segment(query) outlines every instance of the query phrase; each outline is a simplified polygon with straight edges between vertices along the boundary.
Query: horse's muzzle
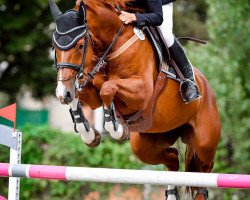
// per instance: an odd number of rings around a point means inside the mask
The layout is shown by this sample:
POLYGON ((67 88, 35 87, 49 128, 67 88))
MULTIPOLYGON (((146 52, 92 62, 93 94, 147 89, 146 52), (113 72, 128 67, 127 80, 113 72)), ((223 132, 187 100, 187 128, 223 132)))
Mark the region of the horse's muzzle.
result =
MULTIPOLYGON (((64 103, 67 104, 71 103, 73 101, 73 97, 71 93, 68 91, 67 91, 63 99, 64 103)), ((62 101, 61 100, 61 102, 62 102, 62 101)))

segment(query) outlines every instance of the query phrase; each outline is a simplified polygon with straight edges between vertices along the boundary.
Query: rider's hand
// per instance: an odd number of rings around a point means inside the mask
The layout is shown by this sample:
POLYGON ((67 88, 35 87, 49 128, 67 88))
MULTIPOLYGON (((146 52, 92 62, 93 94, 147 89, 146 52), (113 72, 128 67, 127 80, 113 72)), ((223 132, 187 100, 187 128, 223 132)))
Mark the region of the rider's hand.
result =
POLYGON ((120 13, 119 17, 123 23, 124 21, 125 24, 129 24, 133 22, 137 21, 137 19, 135 15, 135 14, 123 11, 121 11, 121 15, 120 13))

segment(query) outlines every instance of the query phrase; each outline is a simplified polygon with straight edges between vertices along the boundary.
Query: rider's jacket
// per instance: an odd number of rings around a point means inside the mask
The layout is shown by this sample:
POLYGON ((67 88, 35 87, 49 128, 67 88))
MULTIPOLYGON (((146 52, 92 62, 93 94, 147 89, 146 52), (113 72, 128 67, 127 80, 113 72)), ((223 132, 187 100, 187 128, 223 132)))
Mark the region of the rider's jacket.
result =
POLYGON ((172 2, 176 0, 136 0, 135 3, 135 5, 145 10, 145 13, 137 13, 135 14, 137 19, 137 26, 158 26, 162 24, 163 20, 162 5, 164 5, 172 2))

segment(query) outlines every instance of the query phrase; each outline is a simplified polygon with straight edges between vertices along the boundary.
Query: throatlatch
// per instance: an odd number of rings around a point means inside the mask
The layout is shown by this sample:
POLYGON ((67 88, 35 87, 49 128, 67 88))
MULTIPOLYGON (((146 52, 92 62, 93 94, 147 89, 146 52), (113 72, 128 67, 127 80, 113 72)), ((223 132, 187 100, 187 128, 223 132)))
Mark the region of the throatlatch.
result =
POLYGON ((73 111, 71 107, 69 110, 72 118, 72 120, 74 124, 74 128, 75 132, 79 133, 78 132, 78 130, 76 128, 76 124, 79 123, 83 123, 84 126, 87 132, 91 131, 90 130, 90 126, 88 120, 86 119, 82 110, 82 106, 80 102, 81 101, 78 101, 77 106, 77 110, 73 111))

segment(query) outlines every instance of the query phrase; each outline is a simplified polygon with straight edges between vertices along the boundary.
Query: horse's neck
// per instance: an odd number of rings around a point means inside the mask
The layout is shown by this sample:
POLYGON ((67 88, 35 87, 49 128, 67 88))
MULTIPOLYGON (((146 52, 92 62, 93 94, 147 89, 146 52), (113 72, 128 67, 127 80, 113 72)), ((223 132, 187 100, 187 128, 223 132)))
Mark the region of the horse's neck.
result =
POLYGON ((94 39, 96 43, 98 43, 99 48, 107 48, 113 40, 114 36, 118 31, 121 25, 121 21, 119 19, 118 14, 106 8, 100 7, 97 13, 92 12, 94 11, 88 10, 87 14, 87 18, 88 24, 90 30, 93 35, 93 39, 94 39))

